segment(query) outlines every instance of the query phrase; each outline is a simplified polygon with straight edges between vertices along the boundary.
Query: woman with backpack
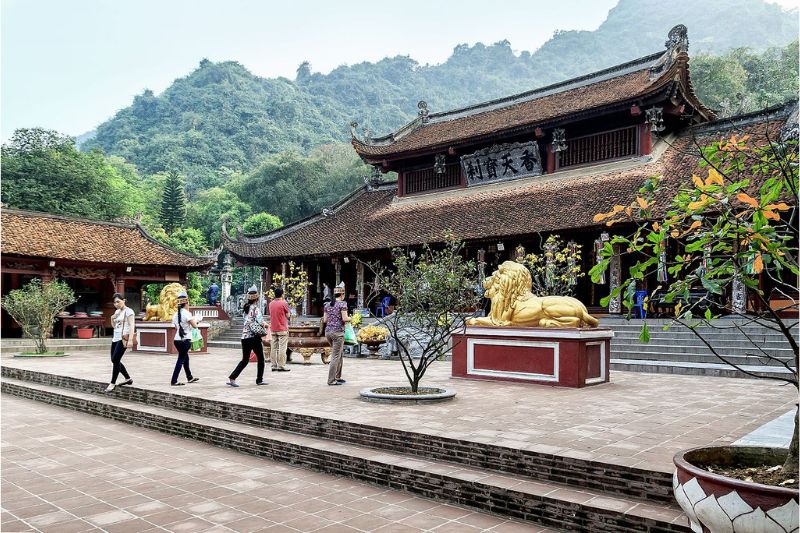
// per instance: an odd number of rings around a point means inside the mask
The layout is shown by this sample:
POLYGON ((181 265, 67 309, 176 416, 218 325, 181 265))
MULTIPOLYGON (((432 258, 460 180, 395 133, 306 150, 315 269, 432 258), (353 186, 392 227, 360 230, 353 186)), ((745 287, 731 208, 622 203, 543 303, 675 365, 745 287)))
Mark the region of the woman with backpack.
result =
POLYGON ((189 364, 189 351, 191 347, 193 329, 197 327, 197 319, 190 314, 186 307, 188 303, 188 296, 185 290, 178 294, 176 302, 179 306, 173 318, 172 323, 176 330, 174 341, 174 345, 178 351, 178 356, 171 380, 171 386, 181 386, 186 384, 178 381, 179 375, 182 367, 185 372, 188 383, 195 383, 200 379, 192 376, 189 364))

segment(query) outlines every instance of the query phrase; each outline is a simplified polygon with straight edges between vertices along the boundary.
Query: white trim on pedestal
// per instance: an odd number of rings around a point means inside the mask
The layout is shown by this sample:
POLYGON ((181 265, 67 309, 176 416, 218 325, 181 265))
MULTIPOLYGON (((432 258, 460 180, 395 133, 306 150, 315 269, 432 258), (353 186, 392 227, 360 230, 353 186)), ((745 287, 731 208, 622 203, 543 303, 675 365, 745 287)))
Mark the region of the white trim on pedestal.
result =
POLYGON ((559 382, 559 343, 555 342, 545 342, 513 340, 487 339, 475 339, 469 338, 467 341, 467 375, 502 377, 525 380, 559 382), (549 348, 553 350, 553 374, 539 374, 520 372, 485 369, 476 369, 474 365, 474 348, 476 345, 499 346, 534 347, 549 348))
POLYGON ((137 350, 141 351, 162 352, 167 353, 169 352, 169 348, 167 336, 167 330, 163 329, 144 329, 136 328, 137 340, 137 350), (142 346, 141 339, 141 333, 143 332, 161 334, 163 334, 164 338, 163 348, 158 347, 150 345, 142 346))
POLYGON ((590 339, 610 339, 614 337, 614 332, 610 329, 580 329, 554 328, 550 329, 546 328, 515 328, 493 327, 468 326, 465 331, 465 335, 470 335, 510 337, 523 337, 549 339, 577 339, 581 340, 590 339))
MULTIPOLYGON (((601 341, 596 341, 592 342, 587 342, 584 347, 587 348, 591 345, 600 345, 600 376, 593 378, 588 378, 585 380, 585 384, 591 384, 603 382, 606 380, 607 371, 606 366, 606 353, 605 342, 601 341)), ((588 361, 588 354, 587 359, 588 361)))

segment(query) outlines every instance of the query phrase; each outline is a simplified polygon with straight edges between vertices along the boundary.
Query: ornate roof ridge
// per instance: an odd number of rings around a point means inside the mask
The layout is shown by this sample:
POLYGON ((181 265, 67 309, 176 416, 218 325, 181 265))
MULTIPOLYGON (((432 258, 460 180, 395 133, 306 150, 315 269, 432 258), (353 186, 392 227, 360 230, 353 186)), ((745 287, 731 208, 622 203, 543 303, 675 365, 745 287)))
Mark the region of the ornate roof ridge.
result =
POLYGON ((1 212, 5 213, 16 214, 24 216, 31 216, 56 219, 66 221, 90 224, 99 224, 127 228, 134 229, 138 224, 131 222, 112 221, 101 219, 95 219, 84 217, 80 217, 72 215, 59 214, 33 210, 7 207, 3 207, 1 212))
POLYGON ((372 192, 382 192, 388 190, 395 190, 397 181, 390 181, 388 182, 383 182, 373 185, 364 185, 354 190, 338 202, 329 208, 325 208, 320 212, 311 215, 287 225, 283 226, 265 234, 253 237, 249 237, 244 235, 238 236, 234 239, 227 233, 227 220, 223 221, 222 234, 224 244, 254 244, 267 242, 292 231, 294 231, 322 219, 335 215, 336 211, 344 207, 362 195, 372 192))
POLYGON ((490 100, 464 107, 436 113, 429 113, 426 101, 418 102, 418 117, 389 134, 373 138, 366 134, 362 140, 358 138, 356 132, 357 123, 351 123, 352 144, 368 147, 388 146, 421 127, 489 112, 590 85, 649 68, 653 81, 663 75, 675 62, 678 56, 687 52, 688 48, 687 28, 683 25, 677 25, 669 31, 665 46, 666 50, 657 52, 600 70, 513 95, 490 100))
POLYGON ((213 250, 208 254, 204 256, 199 256, 174 249, 170 246, 157 240, 138 222, 132 223, 85 218, 72 215, 67 215, 21 209, 13 208, 3 208, 1 212, 13 215, 46 218, 81 224, 111 226, 131 230, 138 230, 141 236, 158 247, 175 254, 206 263, 217 255, 219 251, 213 250))

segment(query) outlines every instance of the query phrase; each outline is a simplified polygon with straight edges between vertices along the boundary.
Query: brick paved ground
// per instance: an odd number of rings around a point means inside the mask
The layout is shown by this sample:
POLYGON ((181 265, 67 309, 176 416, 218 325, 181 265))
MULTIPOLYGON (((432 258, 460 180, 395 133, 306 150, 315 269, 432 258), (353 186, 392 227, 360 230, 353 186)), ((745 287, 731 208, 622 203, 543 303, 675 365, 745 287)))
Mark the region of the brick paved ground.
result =
POLYGON ((52 406, 3 395, 2 410, 2 531, 53 532, 105 531, 116 532, 171 531, 179 532, 224 531, 416 532, 425 531, 464 533, 479 531, 506 532, 544 532, 548 530, 362 483, 256 458, 52 406))
MULTIPOLYGON (((611 383, 580 389, 568 389, 545 386, 450 379, 450 362, 435 363, 426 376, 423 384, 454 387, 458 394, 454 402, 421 406, 390 406, 359 401, 358 391, 363 387, 405 383, 400 361, 345 359, 343 376, 349 383, 340 387, 326 386, 327 369, 315 355, 313 365, 291 364, 291 373, 266 372, 267 387, 255 387, 255 364, 250 364, 239 378, 240 389, 225 387, 226 378, 240 357, 239 350, 217 349, 206 355, 192 355, 192 370, 202 381, 182 387, 169 387, 175 356, 129 353, 122 359, 139 387, 367 424, 556 454, 671 473, 673 454, 682 449, 714 443, 731 443, 790 410, 796 400, 794 389, 765 380, 612 372, 611 383)), ((77 352, 67 358, 22 359, 3 354, 1 364, 107 382, 112 368, 107 351, 77 352)))

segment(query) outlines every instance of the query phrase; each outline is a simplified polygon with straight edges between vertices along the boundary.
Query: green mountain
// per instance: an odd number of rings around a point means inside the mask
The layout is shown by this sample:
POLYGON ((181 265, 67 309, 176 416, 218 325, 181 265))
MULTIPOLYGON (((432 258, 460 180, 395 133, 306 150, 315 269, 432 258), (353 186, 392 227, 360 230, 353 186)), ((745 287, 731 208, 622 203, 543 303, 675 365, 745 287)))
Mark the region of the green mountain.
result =
MULTIPOLYGON (((759 0, 711 0, 700 3, 693 0, 621 0, 596 31, 558 31, 536 52, 513 53, 510 42, 456 46, 448 60, 440 65, 420 65, 407 55, 336 68, 328 74, 314 73, 307 62, 299 66, 295 80, 258 78, 238 63, 201 61, 197 70, 177 80, 159 96, 147 89, 129 106, 98 127, 95 136, 84 141, 81 149, 99 148, 132 162, 145 175, 176 168, 188 176, 189 195, 228 182, 230 174, 249 172, 268 155, 294 149, 306 154, 317 145, 349 141, 349 124, 353 119, 376 135, 388 133, 414 117, 418 100, 426 100, 432 111, 445 110, 527 90, 610 66, 659 50, 669 29, 680 22, 688 26, 693 65, 707 77, 696 81, 701 90, 714 92, 710 105, 737 107, 725 99, 737 93, 724 88, 731 84, 730 62, 741 64, 738 56, 761 57, 745 51, 727 52, 730 61, 703 69, 704 53, 718 54, 746 46, 758 52, 772 46, 781 47, 798 38, 797 14, 759 0)), ((797 63, 795 53, 768 52, 770 59, 789 61, 789 83, 796 95, 797 63)), ((770 103, 793 92, 782 86, 760 91, 755 104, 770 103)), ((735 87, 748 92, 747 66, 736 71, 735 87)))

